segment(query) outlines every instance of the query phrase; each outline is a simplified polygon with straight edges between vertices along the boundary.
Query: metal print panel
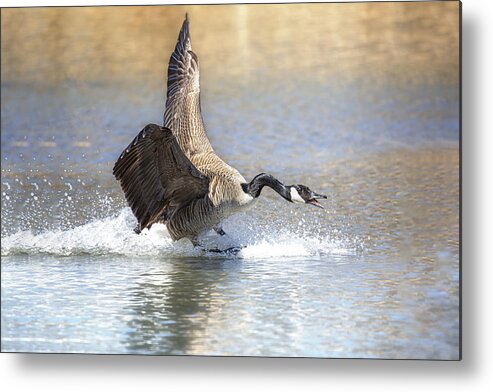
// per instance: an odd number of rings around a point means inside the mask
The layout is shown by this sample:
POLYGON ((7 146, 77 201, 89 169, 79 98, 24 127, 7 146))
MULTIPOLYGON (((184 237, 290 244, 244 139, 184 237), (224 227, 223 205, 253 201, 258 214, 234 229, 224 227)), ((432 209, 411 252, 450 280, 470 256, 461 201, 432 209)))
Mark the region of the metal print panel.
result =
POLYGON ((460 5, 459 1, 298 4, 34 8, 2 8, 1 16, 1 351, 6 352, 249 356, 460 360, 460 5))

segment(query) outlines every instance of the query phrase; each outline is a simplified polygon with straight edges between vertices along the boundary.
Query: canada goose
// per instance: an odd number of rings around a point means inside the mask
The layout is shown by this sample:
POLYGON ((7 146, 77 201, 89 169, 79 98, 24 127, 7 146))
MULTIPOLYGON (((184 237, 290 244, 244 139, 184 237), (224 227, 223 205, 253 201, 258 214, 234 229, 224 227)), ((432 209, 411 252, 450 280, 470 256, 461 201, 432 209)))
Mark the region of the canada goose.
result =
POLYGON ((304 185, 285 185, 269 174, 261 173, 248 183, 236 169, 228 165, 216 155, 206 134, 201 114, 198 58, 191 48, 188 17, 185 17, 175 49, 171 56, 168 69, 167 96, 163 127, 153 124, 147 125, 121 154, 115 164, 113 171, 138 222, 137 233, 157 222, 165 223, 173 241, 188 237, 194 245, 198 245, 197 238, 199 234, 212 228, 220 235, 225 234, 220 225, 222 220, 246 206, 259 196, 264 186, 270 187, 289 202, 310 204, 322 208, 317 199, 327 197, 314 192, 304 185))

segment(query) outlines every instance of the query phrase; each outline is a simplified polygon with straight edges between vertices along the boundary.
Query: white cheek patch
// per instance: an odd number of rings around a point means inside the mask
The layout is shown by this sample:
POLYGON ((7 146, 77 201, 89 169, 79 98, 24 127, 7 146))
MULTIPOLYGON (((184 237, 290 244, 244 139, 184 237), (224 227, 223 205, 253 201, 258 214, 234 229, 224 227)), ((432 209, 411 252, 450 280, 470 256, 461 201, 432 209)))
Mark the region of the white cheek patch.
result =
POLYGON ((291 187, 290 191, 291 199, 294 203, 302 203, 304 204, 305 202, 301 197, 298 192, 294 187, 291 187))

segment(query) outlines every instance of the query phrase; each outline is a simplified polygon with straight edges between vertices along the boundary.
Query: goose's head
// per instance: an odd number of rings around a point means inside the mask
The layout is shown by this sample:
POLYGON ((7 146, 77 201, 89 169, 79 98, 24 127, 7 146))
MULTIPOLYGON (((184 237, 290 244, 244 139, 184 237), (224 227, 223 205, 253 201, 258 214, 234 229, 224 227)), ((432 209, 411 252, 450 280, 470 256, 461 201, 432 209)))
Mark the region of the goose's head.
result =
POLYGON ((297 203, 310 204, 323 209, 324 207, 319 203, 317 199, 327 199, 327 196, 319 194, 313 191, 305 185, 298 184, 289 186, 290 198, 292 202, 297 203))

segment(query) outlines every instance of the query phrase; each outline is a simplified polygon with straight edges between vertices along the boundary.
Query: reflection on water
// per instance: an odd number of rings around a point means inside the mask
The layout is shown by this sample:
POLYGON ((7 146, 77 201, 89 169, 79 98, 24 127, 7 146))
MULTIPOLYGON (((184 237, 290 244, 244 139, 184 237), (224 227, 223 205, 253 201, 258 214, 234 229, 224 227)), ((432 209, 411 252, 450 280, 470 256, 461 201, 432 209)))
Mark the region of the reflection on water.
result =
POLYGON ((133 353, 456 359, 458 355, 459 318, 459 171, 458 2, 424 3, 393 3, 67 8, 2 9, 2 100, 1 113, 2 187, 2 350, 133 353), (231 241, 247 247, 234 259, 215 259, 196 251, 185 241, 174 243, 160 226, 141 236, 133 235, 134 220, 111 173, 112 164, 127 142, 148 122, 162 123, 166 66, 185 12, 189 12, 193 46, 201 62, 202 108, 208 132, 217 152, 249 179, 260 172, 270 172, 287 183, 304 183, 329 196, 324 210, 289 204, 267 189, 253 208, 224 222, 231 241))
POLYGON ((2 350, 18 351, 117 352, 126 353, 236 355, 438 358, 456 358, 458 334, 456 326, 458 275, 452 271, 458 266, 446 258, 430 261, 389 259, 381 254, 377 257, 356 257, 352 255, 336 255, 319 258, 306 258, 238 260, 142 259, 100 257, 83 259, 79 256, 55 261, 51 256, 30 258, 11 257, 3 266, 3 299, 2 350), (37 274, 34 287, 28 272, 37 274))
POLYGON ((137 285, 132 291, 132 302, 129 309, 132 313, 139 316, 134 318, 128 325, 132 331, 126 338, 125 344, 131 352, 165 354, 190 354, 196 352, 200 354, 201 344, 201 337, 205 335, 212 313, 221 311, 224 302, 216 289, 225 279, 224 265, 234 264, 235 262, 185 260, 173 263, 171 271, 165 266, 160 266, 156 269, 142 274, 137 285))

